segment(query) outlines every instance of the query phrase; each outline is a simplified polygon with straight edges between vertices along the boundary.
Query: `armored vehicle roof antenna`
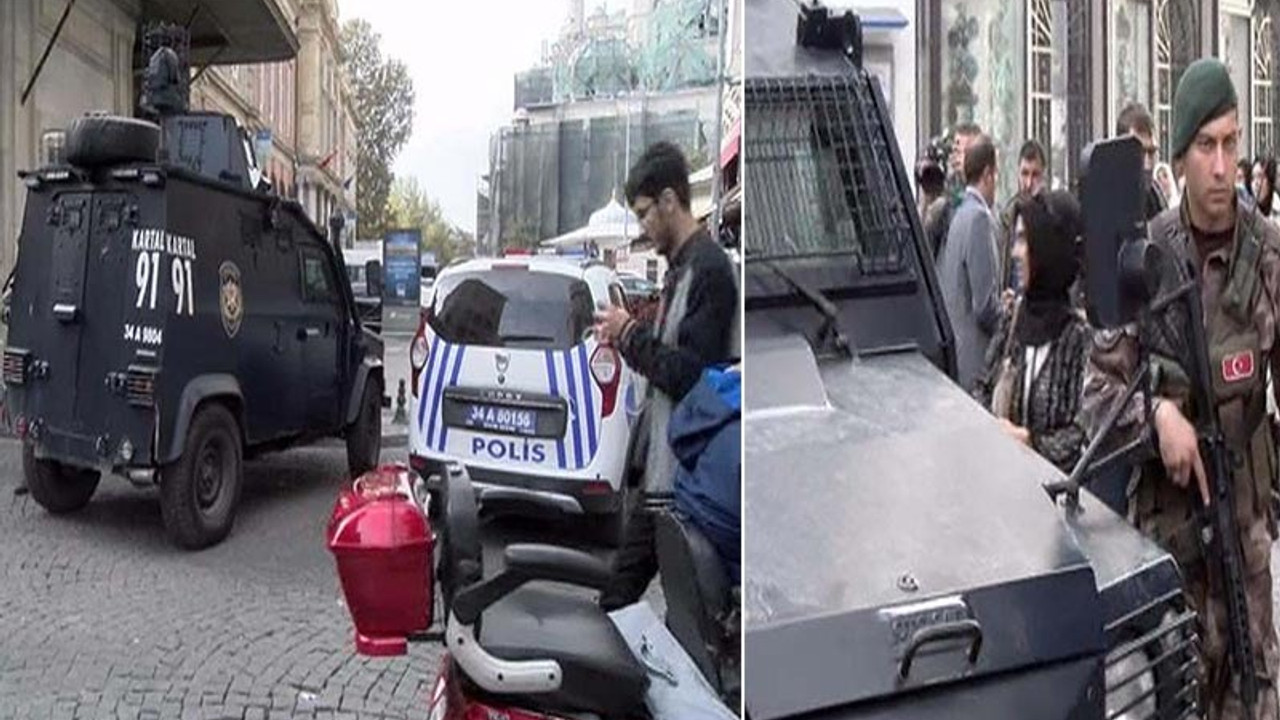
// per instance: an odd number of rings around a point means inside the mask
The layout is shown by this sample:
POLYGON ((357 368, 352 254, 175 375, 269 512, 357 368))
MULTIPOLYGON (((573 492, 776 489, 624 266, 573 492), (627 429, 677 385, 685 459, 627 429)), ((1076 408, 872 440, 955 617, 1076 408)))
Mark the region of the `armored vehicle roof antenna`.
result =
POLYGON ((157 119, 188 112, 190 103, 188 52, 190 40, 188 31, 181 26, 163 23, 152 26, 147 32, 144 40, 143 51, 149 54, 149 62, 144 76, 143 93, 140 104, 144 113, 157 119))

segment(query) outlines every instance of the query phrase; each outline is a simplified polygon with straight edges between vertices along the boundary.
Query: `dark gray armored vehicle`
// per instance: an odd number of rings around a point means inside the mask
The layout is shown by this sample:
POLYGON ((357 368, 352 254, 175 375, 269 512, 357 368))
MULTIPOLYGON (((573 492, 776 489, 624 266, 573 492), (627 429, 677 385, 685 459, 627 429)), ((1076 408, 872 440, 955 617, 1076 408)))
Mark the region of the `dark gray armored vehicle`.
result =
POLYGON ((197 549, 220 541, 230 532, 240 492, 244 457, 323 437, 345 437, 350 471, 359 474, 378 462, 383 400, 382 342, 361 324, 342 259, 297 203, 274 196, 260 179, 249 139, 232 118, 217 114, 177 112, 152 123, 121 117, 85 116, 68 131, 65 163, 23 174, 28 189, 2 369, 17 430, 24 440, 24 472, 33 498, 51 513, 68 513, 88 503, 104 473, 120 474, 140 485, 158 484, 165 527, 179 545, 197 549))
POLYGON ((861 35, 855 15, 839 16, 784 0, 747 0, 744 162, 750 169, 746 221, 746 453, 745 709, 753 720, 788 718, 1181 718, 1196 714, 1195 616, 1183 604, 1180 572, 1171 558, 1085 490, 1074 507, 1053 501, 1042 485, 1063 479, 1058 469, 1002 434, 997 422, 953 383, 954 357, 951 333, 883 96, 860 62, 861 35))

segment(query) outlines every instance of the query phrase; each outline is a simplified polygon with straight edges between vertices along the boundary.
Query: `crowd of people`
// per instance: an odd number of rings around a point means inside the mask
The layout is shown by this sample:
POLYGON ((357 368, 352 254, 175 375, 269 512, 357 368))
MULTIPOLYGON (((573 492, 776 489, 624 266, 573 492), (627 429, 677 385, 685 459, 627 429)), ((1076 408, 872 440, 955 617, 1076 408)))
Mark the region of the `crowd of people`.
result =
POLYGON ((1235 465, 1233 485, 1245 565, 1250 622, 1262 690, 1256 717, 1276 718, 1277 641, 1272 618, 1270 552, 1276 533, 1278 470, 1274 424, 1263 408, 1275 408, 1269 369, 1280 360, 1276 321, 1280 316, 1280 226, 1275 207, 1276 160, 1269 154, 1243 159, 1237 95, 1223 63, 1205 58, 1188 67, 1175 92, 1170 142, 1173 155, 1162 163, 1151 116, 1140 104, 1126 106, 1117 121, 1116 136, 1133 135, 1142 146, 1146 176, 1142 210, 1152 242, 1168 257, 1187 261, 1166 266, 1160 287, 1166 291, 1184 279, 1197 279, 1203 307, 1212 379, 1194 380, 1182 359, 1191 351, 1161 331, 1174 317, 1156 313, 1120 330, 1102 330, 1088 324, 1080 279, 1084 226, 1081 205, 1069 190, 1045 187, 1049 167, 1044 147, 1030 139, 1019 150, 1017 193, 998 204, 997 146, 974 124, 953 129, 949 155, 933 147, 917 167, 919 209, 954 338, 957 381, 997 418, 1003 431, 1069 474, 1136 372, 1141 356, 1158 365, 1149 417, 1138 397, 1120 413, 1121 435, 1148 431, 1154 447, 1152 458, 1089 480, 1097 495, 1169 551, 1183 568, 1190 603, 1201 617, 1206 718, 1241 717, 1241 702, 1227 662, 1223 600, 1206 582, 1205 557, 1194 537, 1198 504, 1211 502, 1194 421, 1204 411, 1190 400, 1189 383, 1208 381, 1235 465))

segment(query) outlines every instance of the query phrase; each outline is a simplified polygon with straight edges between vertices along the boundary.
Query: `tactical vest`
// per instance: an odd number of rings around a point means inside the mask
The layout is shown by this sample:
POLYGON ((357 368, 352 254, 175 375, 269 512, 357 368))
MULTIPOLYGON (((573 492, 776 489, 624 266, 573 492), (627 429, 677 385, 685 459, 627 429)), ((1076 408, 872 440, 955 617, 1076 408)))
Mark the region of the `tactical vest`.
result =
MULTIPOLYGON (((1277 477, 1273 440, 1266 419, 1266 358, 1262 357, 1262 339, 1252 317, 1258 302, 1265 302, 1260 264, 1264 240, 1261 219, 1252 209, 1240 209, 1228 275, 1220 293, 1202 299, 1212 386, 1212 391, 1234 476, 1234 501, 1238 518, 1266 517, 1274 537, 1275 529, 1270 500, 1277 477)), ((1143 466, 1134 504, 1137 525, 1154 536, 1184 568, 1203 560, 1197 535, 1196 492, 1172 485, 1158 457, 1143 466)), ((1188 376, 1184 369, 1191 360, 1184 332, 1176 332, 1186 313, 1176 305, 1142 330, 1153 364, 1153 390, 1162 396, 1188 398, 1188 376)), ((1185 222, 1176 209, 1163 212, 1150 224, 1150 235, 1166 254, 1166 265, 1161 284, 1162 295, 1181 284, 1187 262, 1200 263, 1185 222)), ((1185 405, 1193 422, 1200 409, 1185 405)))

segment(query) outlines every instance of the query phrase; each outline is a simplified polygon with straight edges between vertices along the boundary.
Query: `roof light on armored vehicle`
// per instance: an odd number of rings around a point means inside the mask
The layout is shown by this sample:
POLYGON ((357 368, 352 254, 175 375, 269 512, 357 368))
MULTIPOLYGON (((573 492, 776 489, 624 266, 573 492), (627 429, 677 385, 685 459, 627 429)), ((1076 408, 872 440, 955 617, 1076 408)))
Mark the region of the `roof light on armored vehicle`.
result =
POLYGON ((57 182, 69 180, 71 177, 71 171, 64 169, 60 169, 56 170, 48 170, 41 173, 42 179, 47 182, 57 182))
POLYGON ((114 179, 125 180, 137 180, 140 176, 140 171, 136 168, 118 168, 111 171, 111 175, 114 179))
POLYGON ((159 186, 163 184, 164 180, 164 176, 159 171, 153 170, 150 170, 142 172, 141 177, 143 184, 150 186, 159 186))

